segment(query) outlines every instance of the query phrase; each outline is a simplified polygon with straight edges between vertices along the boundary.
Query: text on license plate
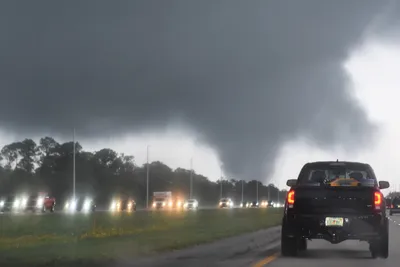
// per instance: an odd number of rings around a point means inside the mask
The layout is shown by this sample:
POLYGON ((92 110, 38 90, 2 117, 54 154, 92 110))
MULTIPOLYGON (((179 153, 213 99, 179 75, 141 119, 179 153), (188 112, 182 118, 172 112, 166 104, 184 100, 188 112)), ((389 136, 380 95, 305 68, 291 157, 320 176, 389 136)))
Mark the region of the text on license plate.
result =
POLYGON ((342 217, 326 217, 325 221, 325 225, 328 226, 343 226, 343 221, 344 221, 342 217))

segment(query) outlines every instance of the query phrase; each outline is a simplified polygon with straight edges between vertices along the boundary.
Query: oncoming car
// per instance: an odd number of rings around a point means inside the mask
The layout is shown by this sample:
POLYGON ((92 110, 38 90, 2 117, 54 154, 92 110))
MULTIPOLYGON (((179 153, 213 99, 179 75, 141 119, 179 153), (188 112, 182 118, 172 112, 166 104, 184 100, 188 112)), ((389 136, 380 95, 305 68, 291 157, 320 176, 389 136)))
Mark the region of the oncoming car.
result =
POLYGON ((369 242, 369 248, 372 258, 380 257, 388 258, 389 227, 386 212, 386 204, 381 190, 389 187, 389 183, 385 181, 377 181, 372 167, 366 163, 333 161, 331 162, 315 162, 305 164, 300 172, 298 179, 288 180, 286 184, 290 187, 286 199, 281 234, 281 252, 283 256, 296 256, 298 252, 307 250, 307 239, 323 239, 333 244, 337 244, 347 240, 357 240, 369 242))
POLYGON ((55 204, 55 198, 49 197, 47 194, 41 193, 39 194, 29 195, 25 194, 17 195, 10 195, 5 198, 0 200, 0 209, 2 212, 9 211, 16 211, 20 212, 27 211, 40 211, 44 212, 47 211, 54 212, 55 204))
POLYGON ((25 206, 22 208, 25 210, 46 212, 47 211, 54 212, 56 203, 55 198, 48 195, 44 193, 38 193, 40 194, 35 194, 28 197, 25 206))
POLYGON ((23 199, 21 199, 15 195, 8 195, 8 196, 1 200, 0 201, 0 207, 2 212, 19 211, 21 208, 24 204, 25 200, 23 199))
POLYGON ((259 206, 259 202, 257 201, 252 201, 249 206, 251 208, 258 208, 259 206))
POLYGON ((243 208, 248 208, 250 206, 251 202, 247 201, 244 201, 240 203, 240 207, 243 208))
POLYGON ((229 198, 222 198, 219 203, 219 207, 222 208, 232 208, 233 206, 233 201, 229 198))
POLYGON ((95 212, 96 208, 96 205, 93 199, 89 197, 79 197, 77 198, 71 198, 67 200, 64 206, 64 210, 68 212, 95 212))
POLYGON ((133 199, 127 198, 117 198, 111 201, 110 210, 115 212, 116 211, 128 211, 128 212, 132 211, 136 211, 136 203, 133 199))
POLYGON ((198 201, 195 199, 188 199, 183 205, 184 209, 196 209, 197 211, 198 207, 198 201))

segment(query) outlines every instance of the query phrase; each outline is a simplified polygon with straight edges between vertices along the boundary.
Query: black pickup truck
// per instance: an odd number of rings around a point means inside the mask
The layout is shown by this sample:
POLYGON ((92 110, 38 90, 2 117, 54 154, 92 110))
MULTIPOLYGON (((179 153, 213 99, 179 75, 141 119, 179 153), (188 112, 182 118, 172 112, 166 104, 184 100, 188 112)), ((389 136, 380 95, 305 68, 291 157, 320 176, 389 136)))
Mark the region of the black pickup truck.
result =
POLYGON ((291 187, 287 194, 282 224, 281 241, 281 252, 283 256, 296 256, 299 251, 307 250, 307 240, 316 239, 323 239, 334 244, 350 239, 368 242, 370 251, 373 258, 379 257, 388 258, 388 218, 386 214, 386 208, 385 199, 380 190, 388 188, 390 183, 383 181, 377 182, 374 172, 370 165, 356 162, 345 162, 333 161, 331 162, 314 162, 305 164, 300 172, 298 179, 288 180, 287 185, 291 187))

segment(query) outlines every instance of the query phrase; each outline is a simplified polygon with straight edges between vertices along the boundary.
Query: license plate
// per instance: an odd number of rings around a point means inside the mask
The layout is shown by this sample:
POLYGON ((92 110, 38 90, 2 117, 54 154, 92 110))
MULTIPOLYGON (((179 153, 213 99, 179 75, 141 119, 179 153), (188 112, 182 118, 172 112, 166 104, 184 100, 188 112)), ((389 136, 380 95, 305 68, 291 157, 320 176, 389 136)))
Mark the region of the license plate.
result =
POLYGON ((343 222, 344 222, 343 218, 339 217, 326 217, 325 221, 325 225, 328 226, 343 226, 343 222))

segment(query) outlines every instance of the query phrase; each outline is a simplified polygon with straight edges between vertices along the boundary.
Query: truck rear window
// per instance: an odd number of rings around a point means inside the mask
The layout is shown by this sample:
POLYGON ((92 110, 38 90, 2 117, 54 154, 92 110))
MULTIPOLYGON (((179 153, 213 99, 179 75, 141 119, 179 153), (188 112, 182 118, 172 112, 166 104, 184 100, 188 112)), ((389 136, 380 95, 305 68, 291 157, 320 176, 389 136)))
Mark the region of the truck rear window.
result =
POLYGON ((299 177, 298 183, 301 184, 325 185, 346 186, 365 186, 373 186, 376 184, 376 180, 370 171, 366 168, 356 168, 355 169, 353 165, 351 169, 344 165, 330 165, 326 164, 325 166, 317 166, 303 169, 303 170, 299 177))

